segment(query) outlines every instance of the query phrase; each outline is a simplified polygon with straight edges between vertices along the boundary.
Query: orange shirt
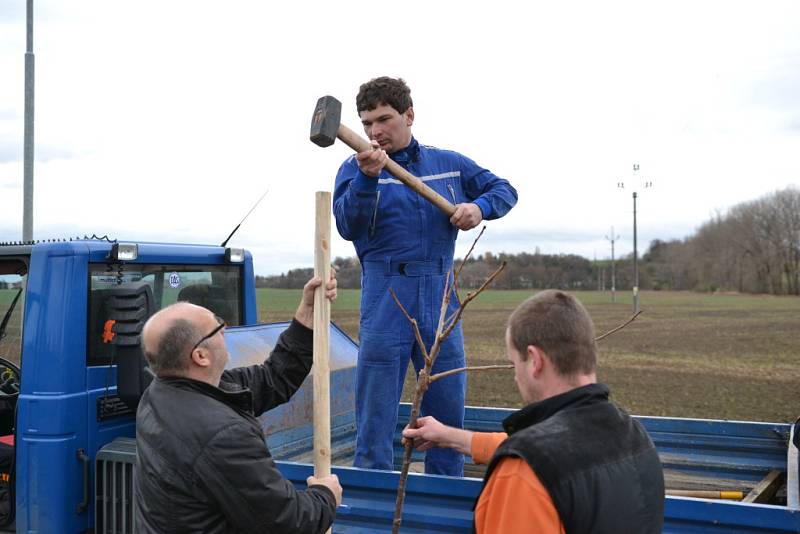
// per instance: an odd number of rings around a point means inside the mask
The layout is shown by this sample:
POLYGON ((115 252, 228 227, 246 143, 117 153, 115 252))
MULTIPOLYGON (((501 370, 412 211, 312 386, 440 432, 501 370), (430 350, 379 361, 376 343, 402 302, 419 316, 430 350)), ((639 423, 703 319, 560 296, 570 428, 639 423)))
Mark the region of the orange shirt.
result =
MULTIPOLYGON (((565 530, 550 495, 529 465, 523 459, 516 457, 505 457, 499 461, 479 498, 475 511, 475 526, 478 534, 500 533, 505 534, 518 534, 535 532, 545 534, 564 534, 565 530)), ((479 433, 475 432, 471 442, 471 454, 474 462, 478 464, 487 464, 497 448, 508 436, 504 433, 479 433)))

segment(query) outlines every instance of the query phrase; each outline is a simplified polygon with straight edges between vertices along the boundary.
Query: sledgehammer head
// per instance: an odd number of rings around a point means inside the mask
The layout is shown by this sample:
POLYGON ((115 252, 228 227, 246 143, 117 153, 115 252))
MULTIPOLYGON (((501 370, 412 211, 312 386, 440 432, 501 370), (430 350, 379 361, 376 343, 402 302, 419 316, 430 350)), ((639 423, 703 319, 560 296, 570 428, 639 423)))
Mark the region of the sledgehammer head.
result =
POLYGON ((341 111, 341 102, 329 95, 319 98, 312 119, 310 133, 310 140, 321 147, 327 147, 333 144, 336 139, 338 130, 340 125, 341 111))

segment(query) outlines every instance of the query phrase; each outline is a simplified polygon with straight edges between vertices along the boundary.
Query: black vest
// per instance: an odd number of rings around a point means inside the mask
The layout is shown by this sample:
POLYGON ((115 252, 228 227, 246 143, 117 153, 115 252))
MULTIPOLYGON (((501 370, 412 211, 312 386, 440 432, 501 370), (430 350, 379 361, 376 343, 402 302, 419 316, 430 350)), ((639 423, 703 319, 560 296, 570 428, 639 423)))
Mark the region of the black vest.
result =
POLYGON ((661 533, 663 523, 664 491, 663 471, 656 449, 643 427, 623 410, 608 401, 609 389, 603 384, 590 384, 530 405, 506 418, 502 424, 509 436, 498 448, 490 462, 484 481, 488 480, 500 459, 507 456, 520 457, 529 464, 549 493, 568 534, 590 533, 627 534, 661 533))

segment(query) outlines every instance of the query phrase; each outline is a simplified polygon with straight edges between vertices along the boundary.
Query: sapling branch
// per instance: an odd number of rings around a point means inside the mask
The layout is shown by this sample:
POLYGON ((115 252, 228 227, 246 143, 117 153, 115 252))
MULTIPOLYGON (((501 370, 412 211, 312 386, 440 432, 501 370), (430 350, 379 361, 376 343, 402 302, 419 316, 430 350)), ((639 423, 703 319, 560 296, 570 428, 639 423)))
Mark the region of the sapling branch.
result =
POLYGON ((465 256, 454 275, 454 279, 458 280, 461 272, 463 268, 471 254, 474 249, 477 242, 482 236, 486 229, 486 226, 484 225, 465 256))
MULTIPOLYGON (((467 258, 485 229, 484 228, 474 242, 468 254, 462 262, 457 271, 453 271, 446 279, 440 309, 439 318, 433 344, 427 354, 416 320, 410 316, 401 303, 394 292, 390 289, 393 298, 414 330, 417 341, 425 358, 425 366, 419 371, 408 427, 416 428, 421 405, 423 397, 431 382, 431 371, 442 345, 457 324, 467 305, 473 300, 489 285, 505 266, 505 262, 494 272, 484 282, 479 289, 468 294, 465 300, 460 299, 457 292, 457 279, 467 258), (459 305, 457 310, 448 318, 447 311, 453 294, 455 294, 459 305)), ((398 487, 395 512, 392 529, 393 534, 398 534, 402 519, 402 512, 413 445, 410 440, 405 443, 403 460, 398 487)))
POLYGON ((389 288, 389 292, 400 309, 410 323, 414 332, 416 340, 424 357, 426 364, 429 360, 429 356, 425 346, 422 340, 417 321, 409 315, 402 304, 399 300, 394 291, 393 288, 389 288))
POLYGON ((642 312, 642 309, 630 317, 626 322, 611 330, 602 335, 595 338, 595 341, 599 341, 622 329, 635 320, 642 312))
POLYGON ((440 379, 463 372, 472 371, 492 370, 503 369, 513 369, 513 364, 506 364, 504 365, 469 366, 450 370, 431 375, 428 381, 433 382, 440 379))
POLYGON ((469 292, 467 296, 453 315, 445 321, 446 327, 444 333, 445 338, 449 335, 452 330, 457 324, 467 305, 471 302, 483 291, 487 288, 506 266, 506 262, 504 260, 497 269, 492 273, 489 276, 477 290, 473 292, 469 292))
MULTIPOLYGON (((454 369, 439 373, 430 376, 429 381, 433 382, 442 378, 463 372, 489 370, 509 369, 513 369, 513 364, 506 364, 503 365, 470 366, 454 369)), ((617 332, 625 327, 635 320, 642 312, 642 309, 624 323, 604 334, 595 338, 595 341, 599 341, 617 332)))

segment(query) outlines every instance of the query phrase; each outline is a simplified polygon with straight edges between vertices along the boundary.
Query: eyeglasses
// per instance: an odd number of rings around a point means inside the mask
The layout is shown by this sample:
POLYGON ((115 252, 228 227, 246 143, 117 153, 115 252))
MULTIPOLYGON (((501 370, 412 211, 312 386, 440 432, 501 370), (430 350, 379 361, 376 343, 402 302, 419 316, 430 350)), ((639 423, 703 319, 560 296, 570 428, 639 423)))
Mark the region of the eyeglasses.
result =
POLYGON ((190 360, 193 353, 201 344, 215 336, 219 332, 226 327, 226 322, 220 317, 215 315, 215 319, 219 324, 211 332, 200 339, 193 347, 190 352, 190 360))

